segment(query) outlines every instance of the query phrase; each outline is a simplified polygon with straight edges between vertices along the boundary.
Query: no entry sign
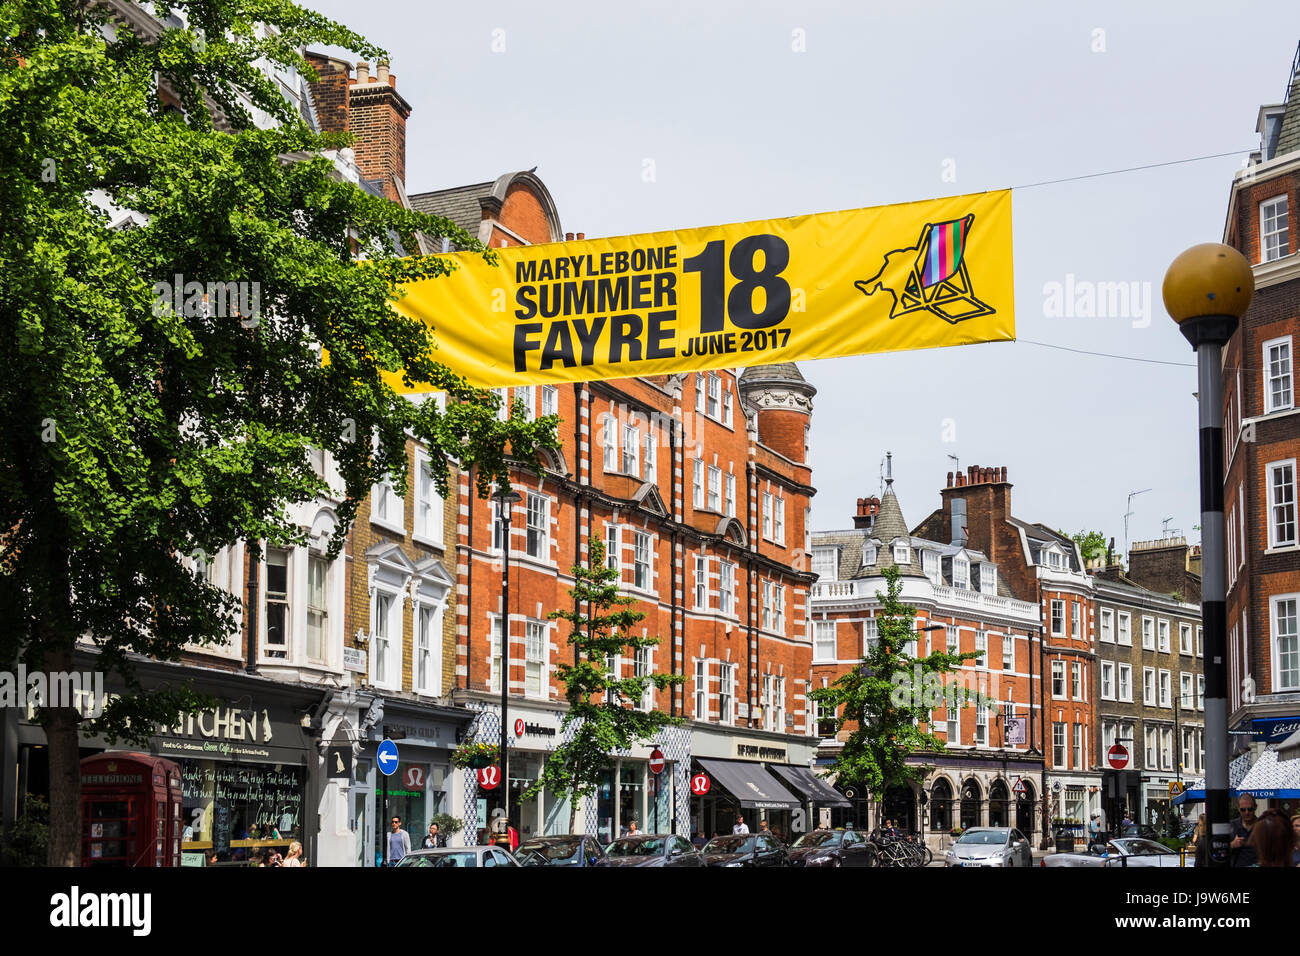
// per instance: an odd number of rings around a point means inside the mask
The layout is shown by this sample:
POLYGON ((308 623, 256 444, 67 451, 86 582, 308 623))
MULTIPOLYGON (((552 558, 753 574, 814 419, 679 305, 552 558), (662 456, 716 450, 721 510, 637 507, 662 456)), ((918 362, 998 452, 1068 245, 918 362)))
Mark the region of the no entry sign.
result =
POLYGON ((649 766, 650 771, 657 775, 663 771, 665 764, 664 755, 660 749, 655 748, 650 755, 649 766))
POLYGON ((708 775, 703 773, 699 773, 692 776, 691 781, 691 793, 698 796, 703 796, 709 792, 711 788, 711 781, 708 775))
POLYGON ((1119 770, 1123 769, 1128 765, 1129 759, 1129 754, 1126 748, 1119 744, 1115 744, 1107 751, 1107 758, 1108 762, 1113 769, 1119 770))

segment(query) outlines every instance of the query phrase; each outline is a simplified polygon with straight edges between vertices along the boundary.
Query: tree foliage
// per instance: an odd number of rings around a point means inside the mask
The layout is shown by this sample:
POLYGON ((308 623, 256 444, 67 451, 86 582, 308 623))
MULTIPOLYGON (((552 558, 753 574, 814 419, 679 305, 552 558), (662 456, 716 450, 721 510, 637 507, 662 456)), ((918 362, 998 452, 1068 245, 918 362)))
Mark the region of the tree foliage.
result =
MULTIPOLYGON (((391 309, 402 282, 447 274, 447 259, 409 254, 415 231, 491 255, 451 221, 416 213, 367 193, 341 176, 326 152, 351 142, 347 135, 314 133, 256 62, 314 77, 300 50, 308 45, 339 46, 379 59, 384 52, 337 24, 281 0, 156 3, 157 30, 106 22, 106 7, 70 0, 11 0, 0 7, 0 305, 0 592, 6 626, 0 633, 0 661, 24 658, 30 669, 69 670, 77 639, 91 638, 104 662, 138 691, 128 654, 175 662, 184 646, 223 640, 236 626, 239 599, 207 583, 182 557, 211 555, 238 541, 304 545, 308 531, 293 522, 287 506, 332 492, 310 462, 312 448, 329 451, 343 480, 330 556, 336 556, 370 486, 387 474, 406 490, 406 435, 428 442, 435 483, 447 494, 447 457, 475 467, 479 494, 508 478, 507 456, 535 464, 541 447, 555 445, 555 420, 496 419, 497 399, 436 362, 431 330, 391 309), (260 311, 231 314, 199 300, 179 309, 158 287, 181 282, 258 284, 260 311), (447 393, 446 409, 396 393, 396 381, 447 393), (253 124, 254 109, 276 121, 269 130, 253 124), (166 89, 176 93, 184 112, 167 107, 166 89), (172 10, 184 11, 189 26, 177 27, 172 10), (114 227, 129 210, 134 226, 114 227)), ((76 713, 44 712, 51 747, 52 807, 51 862, 75 863, 75 803, 76 713)), ((138 743, 153 727, 205 702, 189 687, 118 697, 89 730, 138 743)))
MULTIPOLYGON (((881 607, 876 616, 877 640, 871 643, 859 664, 827 687, 815 689, 811 695, 821 709, 835 713, 837 729, 850 731, 826 776, 834 775, 839 786, 855 785, 880 796, 890 786, 908 783, 922 776, 923 767, 907 763, 908 756, 917 752, 942 752, 945 748, 942 739, 918 725, 930 723, 932 711, 944 695, 940 678, 980 654, 973 652, 953 654, 941 649, 919 658, 908 655, 908 645, 918 637, 913 628, 916 609, 901 603, 902 582, 898 567, 889 564, 883 570, 887 591, 876 595, 881 607)), ((983 693, 949 690, 945 695, 960 707, 991 701, 983 693)))
POLYGON ((1106 556, 1107 542, 1103 533, 1096 531, 1080 531, 1068 536, 1079 546, 1084 563, 1106 556))
POLYGON ((575 724, 572 739, 559 745, 548 758, 538 780, 523 795, 532 798, 544 788, 553 794, 564 794, 570 802, 570 829, 572 833, 579 801, 595 793, 604 773, 613 766, 612 755, 651 739, 663 728, 681 723, 681 719, 656 710, 642 711, 636 708, 649 685, 661 691, 684 681, 684 676, 655 673, 645 677, 614 677, 605 662, 616 655, 635 657, 636 649, 658 646, 659 637, 634 637, 631 629, 647 615, 630 609, 636 600, 620 594, 620 571, 606 567, 604 543, 594 535, 588 543, 589 567, 574 565, 573 610, 553 610, 549 618, 567 620, 572 628, 567 642, 577 650, 577 664, 559 664, 557 670, 569 707, 562 724, 562 734, 575 724))

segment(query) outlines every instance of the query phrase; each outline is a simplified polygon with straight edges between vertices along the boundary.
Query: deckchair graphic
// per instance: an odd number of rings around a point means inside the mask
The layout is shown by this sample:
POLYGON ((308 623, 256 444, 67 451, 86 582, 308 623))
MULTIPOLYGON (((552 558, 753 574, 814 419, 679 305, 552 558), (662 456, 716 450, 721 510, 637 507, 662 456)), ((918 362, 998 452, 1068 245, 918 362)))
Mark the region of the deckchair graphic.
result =
POLYGON ((975 317, 993 314, 996 310, 975 296, 964 258, 969 234, 974 218, 972 213, 960 219, 924 225, 915 246, 893 250, 886 254, 884 265, 871 279, 854 282, 855 286, 868 297, 883 289, 893 298, 890 319, 918 311, 927 311, 952 324, 975 317))

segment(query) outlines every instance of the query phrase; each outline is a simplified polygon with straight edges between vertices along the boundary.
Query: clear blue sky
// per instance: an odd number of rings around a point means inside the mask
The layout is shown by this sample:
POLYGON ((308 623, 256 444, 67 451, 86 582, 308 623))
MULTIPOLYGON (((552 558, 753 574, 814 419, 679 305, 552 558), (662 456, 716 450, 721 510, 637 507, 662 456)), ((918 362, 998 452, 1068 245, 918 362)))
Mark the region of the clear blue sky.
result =
POLYGON ((951 461, 1008 468, 1017 516, 1068 530, 1099 529, 1121 541, 1127 493, 1152 488, 1135 500, 1129 539, 1159 537, 1164 521, 1199 541, 1194 355, 1159 303, 1167 263, 1187 245, 1221 239, 1232 173, 1259 141, 1254 128, 1259 105, 1281 101, 1300 32, 1300 3, 1089 3, 1084 10, 1057 4, 924 2, 875 4, 693 2, 444 4, 310 0, 308 4, 388 49, 401 92, 414 107, 408 126, 408 191, 416 192, 493 179, 502 172, 535 166, 555 196, 564 229, 599 236, 775 217, 973 192, 1239 150, 1231 157, 1020 190, 1014 194, 1017 342, 803 363, 804 374, 818 388, 812 432, 815 528, 847 527, 857 497, 878 492, 881 459, 892 449, 897 492, 911 524, 935 508, 951 461), (1149 325, 1138 309, 1119 317, 1062 315, 1048 303, 1051 283, 1064 283, 1128 282, 1150 291, 1149 325), (1030 341, 1180 364, 1149 364, 1043 348, 1030 341), (646 160, 654 161, 654 182, 642 178, 646 160))

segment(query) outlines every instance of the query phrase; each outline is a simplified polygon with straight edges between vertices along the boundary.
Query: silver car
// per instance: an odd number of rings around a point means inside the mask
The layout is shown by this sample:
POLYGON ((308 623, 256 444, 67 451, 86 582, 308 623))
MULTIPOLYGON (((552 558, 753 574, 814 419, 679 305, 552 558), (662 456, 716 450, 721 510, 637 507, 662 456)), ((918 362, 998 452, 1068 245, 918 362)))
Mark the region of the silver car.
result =
POLYGON ((1183 865, 1181 854, 1151 840, 1133 837, 1113 839, 1103 846, 1098 844, 1088 853, 1058 853, 1044 857, 1040 865, 1044 867, 1143 867, 1177 868, 1183 865))
POLYGON ((979 827, 966 830, 948 850, 945 857, 945 867, 1032 867, 1032 854, 1030 844, 1021 832, 1014 828, 1004 827, 979 827))
POLYGON ((419 849, 411 851, 396 864, 397 867, 449 867, 458 868, 503 867, 516 867, 520 865, 506 849, 492 845, 456 848, 419 849))

